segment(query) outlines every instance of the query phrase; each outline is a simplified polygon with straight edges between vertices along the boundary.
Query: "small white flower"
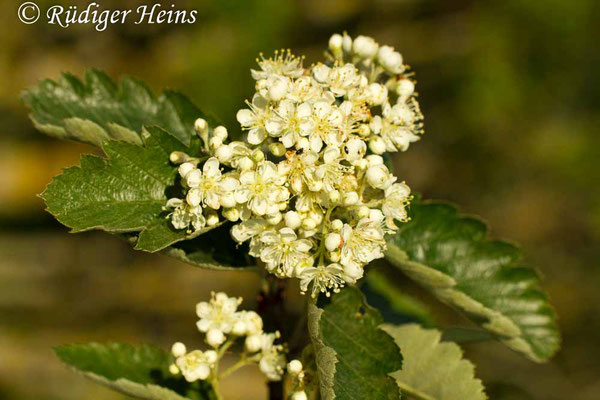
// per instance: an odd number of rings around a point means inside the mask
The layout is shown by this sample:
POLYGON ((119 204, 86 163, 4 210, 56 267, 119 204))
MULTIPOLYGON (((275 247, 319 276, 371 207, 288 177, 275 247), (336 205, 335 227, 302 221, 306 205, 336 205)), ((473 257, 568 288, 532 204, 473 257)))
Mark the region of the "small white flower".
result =
POLYGON ((208 359, 202 351, 198 350, 195 350, 177 358, 175 364, 184 377, 189 382, 193 382, 199 380, 206 380, 210 375, 212 366, 208 359))
POLYGON ((329 90, 337 97, 344 96, 351 89, 357 87, 361 79, 361 75, 359 75, 357 68, 352 64, 349 63, 342 66, 334 66, 329 73, 326 81, 329 86, 329 90))
POLYGON ((280 52, 276 51, 274 57, 266 59, 261 56, 261 60, 258 61, 261 70, 251 70, 252 76, 255 80, 265 79, 274 74, 281 75, 292 78, 296 78, 302 75, 303 71, 302 62, 302 58, 292 55, 290 50, 280 52))
POLYGON ((233 328, 232 333, 239 336, 248 335, 254 335, 262 332, 263 327, 263 323, 262 319, 256 312, 252 311, 241 311, 237 313, 237 320, 233 328))
POLYGON ((276 165, 269 160, 260 164, 255 171, 246 171, 242 172, 239 179, 240 185, 235 192, 235 198, 238 203, 247 203, 249 209, 256 214, 260 216, 277 213, 279 209, 278 203, 286 200, 289 196, 289 191, 283 186, 287 177, 279 175, 276 165))
POLYGON ((198 330, 202 332, 207 332, 211 330, 217 330, 223 333, 229 333, 237 319, 236 315, 237 307, 241 302, 241 298, 228 297, 225 293, 220 292, 218 293, 213 293, 210 302, 201 302, 197 304, 196 309, 197 316, 201 319, 197 323, 198 330))
POLYGON ((298 276, 300 279, 300 288, 302 293, 306 293, 310 284, 312 283, 311 297, 315 297, 319 293, 325 293, 328 297, 331 291, 336 292, 345 285, 342 277, 343 271, 340 265, 335 263, 332 263, 327 266, 321 265, 314 267, 311 266, 303 268, 299 271, 298 276))
POLYGON ((299 135, 306 135, 313 127, 312 121, 310 117, 312 112, 310 104, 306 103, 302 103, 297 105, 293 102, 289 100, 282 100, 279 105, 274 117, 270 123, 273 124, 271 131, 272 136, 280 137, 282 144, 287 148, 293 147, 301 136, 299 135))
POLYGON ((274 333, 264 333, 260 335, 261 343, 261 357, 259 363, 259 368, 263 374, 267 377, 268 380, 275 381, 281 380, 286 364, 286 359, 282 352, 283 349, 281 345, 275 345, 274 342, 280 336, 278 331, 274 333))
POLYGON ((241 125, 243 129, 248 131, 247 138, 249 144, 257 145, 263 142, 267 136, 267 123, 270 119, 272 115, 268 100, 258 94, 256 94, 253 98, 251 103, 247 103, 250 108, 246 109, 242 109, 237 112, 236 118, 241 125))
POLYGON ((188 203, 193 206, 201 205, 217 209, 221 207, 221 201, 224 201, 226 207, 232 207, 236 204, 233 195, 239 183, 234 177, 222 175, 219 166, 219 160, 215 157, 211 157, 205 162, 201 174, 199 170, 194 170, 187 174, 190 189, 187 195, 188 203), (198 175, 199 176, 191 183, 189 177, 198 175))
POLYGON ((343 243, 341 250, 341 256, 340 263, 345 266, 349 266, 354 267, 364 265, 375 259, 383 258, 386 245, 384 238, 384 233, 381 222, 372 220, 369 218, 362 218, 353 229, 349 224, 345 224, 341 231, 343 243))
POLYGON ((261 260, 267 264, 267 269, 272 272, 281 277, 291 277, 297 265, 309 258, 308 253, 312 246, 311 241, 304 239, 298 239, 296 234, 292 228, 284 227, 277 232, 273 231, 266 231, 261 234, 260 239, 263 245, 260 255, 261 260))
POLYGON ((408 221, 406 207, 410 198, 410 189, 405 183, 395 183, 386 189, 384 200, 382 207, 382 211, 386 218, 386 225, 391 229, 397 229, 394 220, 398 220, 402 222, 408 221))
POLYGON ((265 79, 259 80, 256 85, 258 93, 263 97, 268 100, 276 102, 286 97, 291 88, 292 84, 290 78, 283 76, 274 74, 265 79))

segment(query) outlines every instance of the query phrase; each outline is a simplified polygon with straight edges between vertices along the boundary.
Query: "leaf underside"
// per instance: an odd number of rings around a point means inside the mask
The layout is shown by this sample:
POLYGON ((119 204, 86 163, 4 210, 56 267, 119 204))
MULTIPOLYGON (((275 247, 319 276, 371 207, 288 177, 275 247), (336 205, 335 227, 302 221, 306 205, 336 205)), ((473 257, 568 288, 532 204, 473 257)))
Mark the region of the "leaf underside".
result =
POLYGON ((31 118, 37 129, 51 136, 78 141, 100 146, 107 140, 117 140, 135 144, 143 143, 140 134, 143 126, 159 126, 188 146, 194 134, 193 128, 195 119, 201 116, 207 118, 197 107, 184 96, 174 91, 165 91, 161 96, 155 96, 145 84, 133 78, 124 77, 118 87, 106 74, 94 69, 88 69, 83 82, 71 74, 66 73, 57 81, 47 79, 42 81, 36 86, 29 88, 22 93, 22 100, 31 110, 31 118))
POLYGON ((481 381, 474 376, 475 368, 471 362, 462 358, 462 349, 454 343, 448 342, 440 342, 441 333, 434 329, 423 329, 418 324, 396 325, 384 325, 383 329, 393 338, 401 349, 403 356, 403 365, 402 369, 392 374, 400 387, 404 399, 431 400, 483 400, 487 398, 481 381))
POLYGON ((522 254, 517 247, 509 243, 488 239, 486 225, 476 218, 460 216, 454 206, 436 202, 423 202, 415 200, 411 206, 411 221, 400 225, 399 231, 388 240, 387 259, 410 277, 429 290, 442 301, 464 312, 470 318, 495 335, 505 344, 535 361, 545 361, 557 351, 560 341, 553 309, 549 304, 547 296, 540 287, 539 277, 533 269, 518 264, 522 254))
POLYGON ((190 384, 186 382, 179 376, 172 376, 168 371, 170 356, 161 349, 145 345, 135 347, 127 344, 115 343, 100 344, 95 343, 80 345, 69 345, 56 348, 55 352, 62 362, 74 368, 86 377, 100 384, 133 397, 150 400, 185 400, 192 399, 197 400, 214 398, 210 385, 203 383, 190 384))
POLYGON ((333 296, 330 303, 321 307, 313 303, 309 303, 308 316, 309 333, 314 346, 321 396, 324 400, 367 399, 376 400, 380 399, 391 400, 400 398, 399 388, 389 374, 399 369, 402 364, 402 357, 398 348, 391 337, 378 327, 383 321, 378 311, 367 305, 361 292, 353 287, 348 287, 333 296))

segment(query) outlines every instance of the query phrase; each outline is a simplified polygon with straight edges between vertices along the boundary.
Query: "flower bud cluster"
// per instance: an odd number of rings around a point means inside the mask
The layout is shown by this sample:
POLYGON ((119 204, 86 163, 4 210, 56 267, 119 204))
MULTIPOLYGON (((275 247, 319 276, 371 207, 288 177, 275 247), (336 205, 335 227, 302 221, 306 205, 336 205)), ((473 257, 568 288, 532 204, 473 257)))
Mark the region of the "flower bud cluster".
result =
POLYGON ((241 298, 228 297, 224 292, 212 293, 211 301, 198 303, 196 307, 196 313, 199 318, 197 325, 198 330, 205 335, 205 341, 212 348, 204 351, 194 350, 188 353, 185 344, 178 342, 172 345, 172 352, 175 362, 170 369, 173 374, 181 373, 187 381, 205 380, 216 374, 218 362, 228 349, 238 340, 243 342, 243 349, 240 365, 255 363, 267 378, 274 381, 281 379, 286 363, 283 345, 274 343, 280 337, 279 332, 267 333, 263 332, 263 322, 261 317, 253 311, 237 310, 242 301, 241 298))
POLYGON ((236 141, 226 143, 227 131, 222 127, 210 128, 203 119, 195 125, 210 156, 207 160, 190 160, 180 155, 171 159, 180 163, 179 172, 187 192, 185 199, 170 199, 168 206, 175 210, 169 215, 174 227, 195 232, 204 227, 219 223, 220 217, 238 223, 231 228, 232 237, 239 243, 249 241, 249 253, 263 262, 267 270, 279 277, 300 278, 301 291, 313 294, 336 292, 347 283, 354 283, 363 276, 365 265, 377 258, 381 258, 386 250, 385 235, 397 229, 394 221, 407 221, 406 207, 410 199, 410 188, 391 173, 382 156, 386 152, 405 151, 422 133, 422 117, 415 97, 413 75, 408 72, 401 55, 390 46, 380 46, 372 38, 361 36, 353 39, 346 35, 335 34, 330 39, 327 63, 318 63, 304 69, 302 58, 295 57, 288 51, 276 52, 274 57, 258 59, 259 69, 251 71, 256 83, 256 95, 237 114, 237 120, 247 133, 246 142, 236 141))

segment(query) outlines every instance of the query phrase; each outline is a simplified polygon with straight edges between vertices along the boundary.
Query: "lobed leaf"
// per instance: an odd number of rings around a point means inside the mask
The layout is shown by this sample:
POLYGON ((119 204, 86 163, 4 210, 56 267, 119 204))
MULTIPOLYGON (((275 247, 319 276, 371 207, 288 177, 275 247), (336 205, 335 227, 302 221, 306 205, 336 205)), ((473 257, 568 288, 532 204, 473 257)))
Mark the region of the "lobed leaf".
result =
POLYGON ((166 91, 158 97, 143 83, 132 78, 123 78, 118 87, 106 74, 94 69, 88 69, 85 74, 85 78, 83 82, 71 74, 66 73, 57 81, 47 79, 24 91, 21 96, 23 101, 31 110, 31 118, 37 129, 51 136, 78 141, 100 146, 107 140, 117 140, 139 145, 143 141, 140 136, 143 126, 158 126, 169 132, 183 143, 189 145, 194 133, 194 120, 201 116, 207 118, 194 104, 181 94, 171 91, 166 91))
POLYGON ((172 376, 168 370, 170 359, 169 355, 160 349, 146 345, 135 347, 127 344, 115 343, 100 344, 96 343, 80 345, 67 345, 56 348, 55 352, 62 362, 74 368, 86 377, 100 384, 133 397, 150 400, 205 400, 214 399, 214 394, 209 384, 205 383, 188 384, 179 376, 172 376))
POLYGON ((430 291, 442 301, 464 312, 476 322, 499 338, 506 345, 538 362, 548 359, 558 350, 560 340, 554 313, 545 294, 540 287, 539 277, 533 269, 517 265, 521 256, 518 248, 506 242, 489 240, 486 227, 480 220, 459 215, 454 206, 433 202, 422 202, 415 200, 411 207, 411 221, 400 225, 398 232, 390 237, 386 257, 393 264, 430 291))
POLYGON ((399 388, 389 374, 399 369, 402 364, 402 357, 398 348, 391 337, 379 328, 383 321, 378 311, 367 305, 361 292, 354 287, 348 287, 333 296, 330 303, 321 307, 311 302, 308 307, 308 321, 309 331, 314 348, 321 396, 324 400, 368 399, 373 400, 383 399, 387 400, 400 399, 399 388))
POLYGON ((474 376, 475 366, 470 362, 462 358, 463 354, 461 348, 453 342, 441 342, 441 333, 434 329, 423 329, 418 324, 397 325, 384 325, 383 329, 394 338, 397 345, 402 349, 403 359, 403 365, 402 369, 392 374, 402 391, 403 398, 421 400, 483 400, 487 398, 481 381, 474 376))

